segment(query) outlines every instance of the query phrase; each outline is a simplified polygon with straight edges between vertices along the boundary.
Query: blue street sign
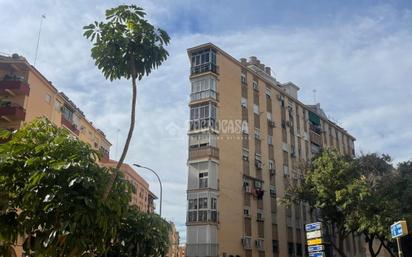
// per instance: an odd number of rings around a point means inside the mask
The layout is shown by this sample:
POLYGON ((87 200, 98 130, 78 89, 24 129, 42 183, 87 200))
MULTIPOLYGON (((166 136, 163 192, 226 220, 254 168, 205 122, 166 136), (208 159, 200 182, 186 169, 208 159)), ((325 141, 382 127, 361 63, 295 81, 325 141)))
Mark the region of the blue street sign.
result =
POLYGON ((318 222, 314 223, 310 223, 305 225, 305 230, 308 231, 320 230, 321 228, 321 222, 318 222))
POLYGON ((310 252, 309 255, 309 257, 324 257, 324 255, 325 257, 324 252, 310 252))
POLYGON ((406 235, 408 233, 407 228, 406 222, 404 221, 400 221, 395 223, 390 227, 391 231, 391 234, 392 238, 397 238, 406 235))
POLYGON ((322 251, 324 250, 323 245, 314 245, 312 246, 308 246, 308 252, 315 252, 322 251))

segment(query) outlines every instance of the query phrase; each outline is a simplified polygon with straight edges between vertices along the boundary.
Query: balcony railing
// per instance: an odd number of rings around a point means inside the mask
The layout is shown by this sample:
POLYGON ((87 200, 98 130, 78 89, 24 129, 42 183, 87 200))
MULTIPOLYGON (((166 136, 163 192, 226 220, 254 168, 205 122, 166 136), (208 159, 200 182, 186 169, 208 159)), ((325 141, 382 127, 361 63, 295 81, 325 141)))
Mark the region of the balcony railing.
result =
POLYGON ((72 122, 67 119, 66 119, 64 115, 61 116, 61 121, 62 125, 63 125, 70 130, 75 134, 78 136, 79 136, 80 132, 76 125, 72 122))
POLYGON ((203 99, 211 99, 218 100, 218 93, 216 91, 208 90, 206 91, 199 92, 193 93, 191 93, 191 101, 197 101, 203 99))
POLYGON ((191 75, 194 75, 206 72, 212 72, 217 74, 218 73, 218 69, 217 65, 216 65, 212 63, 205 63, 203 64, 191 67, 191 75))
POLYGON ((0 106, 0 117, 8 121, 24 121, 26 113, 24 108, 22 106, 15 104, 9 104, 11 105, 4 106, 0 106))
POLYGON ((189 160, 192 160, 204 158, 212 158, 219 159, 219 149, 215 147, 209 146, 204 146, 206 147, 193 148, 189 150, 189 160))
POLYGON ((0 95, 29 95, 30 89, 28 84, 24 82, 17 80, 2 80, 4 81, 0 81, 0 95))
POLYGON ((310 141, 315 144, 319 146, 323 145, 322 144, 322 140, 321 136, 317 133, 313 131, 310 131, 309 136, 310 134, 310 141))

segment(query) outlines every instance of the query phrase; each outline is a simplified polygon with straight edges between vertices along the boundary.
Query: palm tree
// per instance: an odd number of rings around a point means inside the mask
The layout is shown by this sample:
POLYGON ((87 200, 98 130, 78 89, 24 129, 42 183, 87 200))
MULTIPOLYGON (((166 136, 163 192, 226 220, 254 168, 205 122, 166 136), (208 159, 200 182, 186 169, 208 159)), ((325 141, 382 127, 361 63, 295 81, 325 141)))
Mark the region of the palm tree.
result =
POLYGON ((116 178, 119 169, 123 163, 127 153, 134 130, 137 94, 137 81, 150 74, 152 70, 157 68, 168 58, 168 53, 165 47, 169 43, 170 38, 166 31, 155 27, 143 18, 146 14, 143 9, 134 5, 120 5, 118 7, 106 10, 106 22, 95 22, 83 27, 84 31, 84 36, 92 42, 91 56, 95 61, 96 66, 101 70, 106 79, 113 80, 124 78, 132 81, 132 100, 130 121, 130 125, 126 141, 120 158, 105 191, 103 198, 106 199, 116 178))

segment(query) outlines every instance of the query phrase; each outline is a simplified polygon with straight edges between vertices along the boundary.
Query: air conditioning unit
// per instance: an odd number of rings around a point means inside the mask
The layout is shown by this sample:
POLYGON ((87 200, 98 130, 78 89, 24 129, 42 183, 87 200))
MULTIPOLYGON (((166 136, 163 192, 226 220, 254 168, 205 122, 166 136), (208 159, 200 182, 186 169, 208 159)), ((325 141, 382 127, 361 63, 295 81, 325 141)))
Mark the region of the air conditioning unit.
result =
POLYGON ((247 103, 241 103, 241 107, 243 108, 247 108, 247 103))
POLYGON ((269 121, 269 126, 273 128, 275 127, 275 122, 273 121, 269 121))
POLYGON ((249 159, 248 156, 243 156, 242 159, 246 161, 250 160, 249 159))
POLYGON ((255 133, 255 138, 260 140, 261 138, 260 134, 259 133, 255 133))
POLYGON ((251 187, 248 185, 244 185, 243 188, 244 188, 244 192, 249 193, 251 193, 251 187))

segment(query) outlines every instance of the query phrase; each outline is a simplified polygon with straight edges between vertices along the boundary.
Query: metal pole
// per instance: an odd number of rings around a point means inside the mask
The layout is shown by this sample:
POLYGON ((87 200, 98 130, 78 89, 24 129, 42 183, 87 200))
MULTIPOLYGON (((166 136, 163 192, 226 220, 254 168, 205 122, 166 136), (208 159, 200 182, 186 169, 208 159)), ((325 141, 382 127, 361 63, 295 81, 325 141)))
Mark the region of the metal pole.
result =
POLYGON ((161 218, 162 215, 162 184, 160 178, 156 172, 152 169, 144 166, 142 166, 138 164, 132 164, 135 166, 141 168, 146 169, 152 172, 153 173, 154 173, 158 180, 160 185, 160 203, 159 214, 161 218))
POLYGON ((403 254, 400 241, 400 237, 395 238, 397 239, 398 254, 398 257, 403 257, 403 254))

